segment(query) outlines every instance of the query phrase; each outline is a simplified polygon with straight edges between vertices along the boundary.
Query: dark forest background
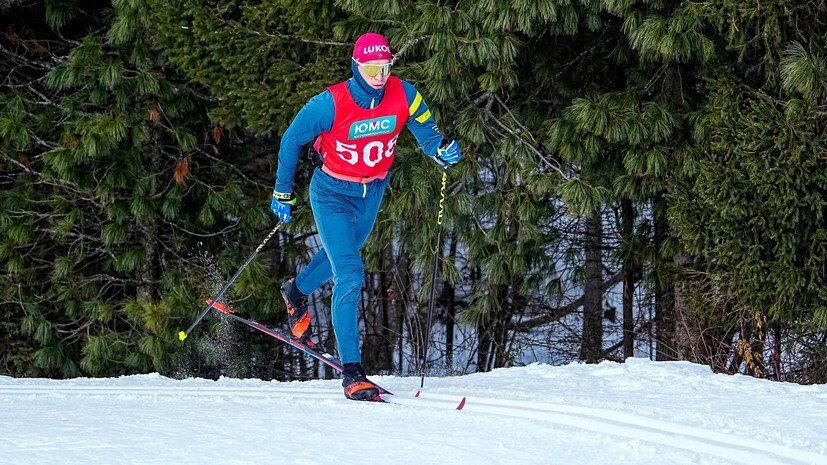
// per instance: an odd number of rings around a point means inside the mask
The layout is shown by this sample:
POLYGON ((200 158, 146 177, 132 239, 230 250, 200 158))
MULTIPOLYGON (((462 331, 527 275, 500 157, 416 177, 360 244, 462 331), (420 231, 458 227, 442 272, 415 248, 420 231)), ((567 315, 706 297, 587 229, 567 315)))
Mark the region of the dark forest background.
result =
MULTIPOLYGON (((393 72, 419 87, 444 132, 462 142, 464 161, 450 170, 444 234, 435 244, 441 170, 418 151, 410 133, 400 139, 392 183, 364 256, 368 271, 361 308, 364 360, 369 372, 408 374, 419 369, 434 253, 439 256, 436 313, 428 362, 433 374, 459 374, 539 361, 548 363, 618 361, 633 356, 704 363, 719 371, 804 383, 827 382, 827 9, 823 1, 711 0, 700 2, 614 0, 324 1, 170 0, 44 1, 1 0, 0 18, 0 375, 61 377, 108 376, 155 371, 171 376, 231 376, 287 379, 330 376, 317 365, 269 338, 211 316, 182 344, 177 337, 276 224, 269 209, 279 138, 301 106, 324 87, 349 77, 352 42, 366 30, 386 34, 399 58, 393 72)), ((301 209, 251 263, 224 299, 265 324, 284 325, 286 318, 277 285, 303 266, 318 246, 306 196, 311 163, 301 162, 295 183, 301 209)), ((326 347, 335 348, 328 316, 330 286, 313 300, 315 333, 326 347)))

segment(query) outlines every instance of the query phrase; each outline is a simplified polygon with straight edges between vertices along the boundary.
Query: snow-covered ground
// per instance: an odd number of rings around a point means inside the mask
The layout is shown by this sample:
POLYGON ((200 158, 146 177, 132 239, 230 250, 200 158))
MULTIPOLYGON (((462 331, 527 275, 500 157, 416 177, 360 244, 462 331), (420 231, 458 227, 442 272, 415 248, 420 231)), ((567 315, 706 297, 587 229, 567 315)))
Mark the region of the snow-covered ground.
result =
POLYGON ((215 381, 199 379, 174 380, 155 375, 100 379, 53 380, 0 378, 0 464, 406 464, 553 464, 576 465, 617 464, 827 464, 827 385, 807 386, 771 382, 740 376, 714 375, 705 367, 682 362, 667 363, 632 358, 624 364, 550 366, 536 365, 452 378, 427 378, 422 397, 414 398, 420 378, 375 377, 375 381, 397 394, 389 398, 395 405, 346 401, 337 380, 281 383, 231 379, 215 381), (454 409, 464 395, 468 399, 462 411, 454 409))

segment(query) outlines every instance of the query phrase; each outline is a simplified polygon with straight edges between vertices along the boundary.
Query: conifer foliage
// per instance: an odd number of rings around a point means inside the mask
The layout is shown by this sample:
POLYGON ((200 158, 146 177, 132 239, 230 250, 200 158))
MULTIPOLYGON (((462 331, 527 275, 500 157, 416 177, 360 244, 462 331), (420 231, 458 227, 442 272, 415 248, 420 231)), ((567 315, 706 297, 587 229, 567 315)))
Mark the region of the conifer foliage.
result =
POLYGON ((3 59, 9 85, 3 89, 0 131, 3 135, 0 254, 4 264, 4 312, 19 324, 12 339, 26 346, 30 359, 5 359, 4 364, 12 373, 40 373, 53 376, 108 375, 170 369, 169 351, 176 332, 197 305, 199 295, 205 293, 202 276, 187 267, 199 240, 216 253, 224 247, 220 239, 265 225, 266 210, 256 205, 256 197, 245 192, 237 167, 243 166, 243 158, 222 159, 219 126, 211 133, 196 91, 167 70, 147 36, 151 29, 145 2, 124 1, 101 7, 46 2, 46 9, 13 5, 6 15, 16 19, 7 28, 3 59))
MULTIPOLYGON (((428 365, 454 374, 534 361, 620 360, 630 356, 694 360, 728 372, 807 382, 827 380, 827 307, 824 156, 827 143, 827 12, 819 2, 561 0, 375 1, 116 0, 112 5, 54 0, 35 5, 13 0, 0 3, 6 18, 0 64, 7 77, 0 92, 0 203, 0 278, 3 284, 0 372, 56 376, 107 375, 155 370, 172 373, 176 359, 203 375, 219 374, 216 352, 187 353, 173 338, 213 289, 195 250, 219 258, 211 280, 222 282, 275 221, 265 207, 273 182, 278 139, 302 104, 327 86, 349 76, 352 41, 366 30, 386 34, 397 53, 393 72, 418 87, 447 137, 460 139, 464 160, 450 170, 442 243, 435 242, 441 171, 417 150, 408 134, 400 137, 393 176, 374 231, 363 251, 368 271, 360 314, 364 325, 364 361, 372 371, 403 372, 419 368, 433 257, 439 259, 436 320, 428 365)), ((240 310, 279 323, 283 310, 275 291, 279 282, 302 267, 316 247, 306 188, 312 168, 302 161, 295 180, 300 207, 292 221, 235 284, 228 296, 240 310)), ((322 369, 251 335, 218 325, 192 348, 217 335, 235 347, 233 374, 266 377, 318 376, 322 369)), ((325 288, 313 305, 320 342, 333 348, 325 288)))

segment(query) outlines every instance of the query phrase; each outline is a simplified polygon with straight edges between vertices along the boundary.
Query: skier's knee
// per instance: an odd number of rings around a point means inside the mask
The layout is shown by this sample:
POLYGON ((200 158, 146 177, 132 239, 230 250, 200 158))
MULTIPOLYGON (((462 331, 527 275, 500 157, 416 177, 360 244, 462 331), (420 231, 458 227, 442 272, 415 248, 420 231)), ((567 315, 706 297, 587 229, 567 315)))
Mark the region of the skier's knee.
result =
POLYGON ((365 272, 364 267, 359 267, 348 271, 342 275, 336 284, 342 291, 354 289, 361 289, 364 280, 365 272))

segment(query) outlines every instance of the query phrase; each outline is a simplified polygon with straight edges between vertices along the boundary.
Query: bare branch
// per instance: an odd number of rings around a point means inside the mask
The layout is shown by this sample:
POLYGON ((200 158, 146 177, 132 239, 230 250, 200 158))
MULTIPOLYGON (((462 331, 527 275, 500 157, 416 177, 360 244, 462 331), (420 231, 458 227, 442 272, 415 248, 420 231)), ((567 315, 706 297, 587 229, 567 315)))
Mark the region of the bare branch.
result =
MULTIPOLYGON (((535 328, 550 323, 563 317, 575 311, 584 304, 585 297, 581 296, 565 306, 552 309, 549 310, 546 315, 515 324, 515 329, 519 331, 535 328)), ((610 288, 623 280, 623 273, 617 273, 601 284, 601 292, 604 293, 610 288)))
POLYGON ((398 59, 411 47, 431 37, 431 35, 426 35, 411 40, 403 44, 394 55, 391 62, 394 65, 398 59))
MULTIPOLYGON (((533 152, 547 166, 558 173, 564 180, 571 180, 571 177, 564 172, 558 164, 553 162, 541 151, 535 147, 533 141, 527 139, 520 133, 509 127, 490 111, 491 103, 494 101, 490 98, 493 94, 487 93, 489 98, 483 112, 487 116, 503 130, 519 140, 533 152)), ((523 125, 518 122, 516 118, 504 104, 500 99, 494 96, 496 99, 511 117, 511 118, 521 129, 526 134, 531 134, 523 125)), ((481 98, 476 101, 480 101, 481 98)))
POLYGON ((174 228, 196 237, 211 237, 220 236, 230 232, 238 228, 239 226, 239 220, 218 232, 206 234, 198 233, 191 231, 165 219, 163 217, 159 217, 163 222, 174 228))
POLYGON ((245 28, 246 31, 252 34, 266 37, 283 39, 319 45, 340 46, 352 46, 351 43, 333 41, 316 39, 308 39, 300 36, 275 33, 263 32, 245 28))
POLYGON ((28 167, 19 161, 13 158, 4 152, 0 152, 1 155, 10 162, 20 167, 25 171, 38 177, 39 181, 45 184, 66 189, 78 195, 78 197, 89 202, 102 210, 106 207, 105 206, 84 192, 76 185, 68 181, 60 180, 57 182, 51 182, 43 178, 42 174, 28 167))

